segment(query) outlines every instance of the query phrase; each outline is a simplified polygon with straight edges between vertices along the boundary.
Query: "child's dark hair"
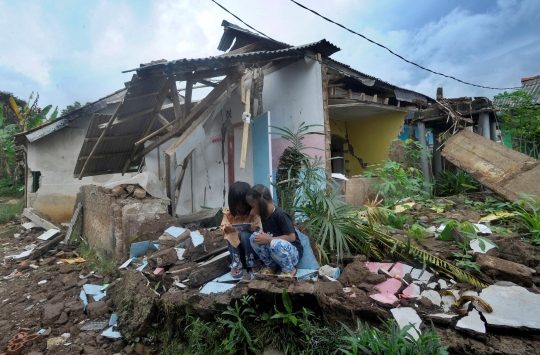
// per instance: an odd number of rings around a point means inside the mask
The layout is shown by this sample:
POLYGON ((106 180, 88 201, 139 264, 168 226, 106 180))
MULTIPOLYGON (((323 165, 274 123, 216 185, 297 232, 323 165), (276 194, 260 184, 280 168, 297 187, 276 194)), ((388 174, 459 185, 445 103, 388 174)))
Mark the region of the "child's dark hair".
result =
POLYGON ((250 189, 247 194, 247 198, 249 198, 257 204, 259 208, 260 217, 262 221, 266 221, 270 217, 271 213, 268 212, 268 206, 267 208, 268 203, 273 202, 273 200, 269 189, 265 186, 261 184, 257 184, 250 189))
POLYGON ((250 185, 245 182, 237 181, 232 184, 229 188, 228 197, 228 203, 229 209, 232 215, 236 217, 237 215, 237 207, 239 203, 243 203, 247 208, 246 214, 250 213, 252 209, 250 205, 246 203, 245 199, 247 194, 250 189, 250 185))

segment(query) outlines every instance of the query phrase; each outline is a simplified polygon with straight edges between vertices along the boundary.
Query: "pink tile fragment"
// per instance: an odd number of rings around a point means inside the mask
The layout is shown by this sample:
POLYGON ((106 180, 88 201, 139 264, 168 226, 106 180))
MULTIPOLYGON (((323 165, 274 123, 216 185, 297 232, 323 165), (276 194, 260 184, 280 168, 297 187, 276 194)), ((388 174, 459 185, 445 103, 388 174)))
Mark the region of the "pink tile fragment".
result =
POLYGON ((398 299, 394 294, 384 293, 386 294, 376 294, 370 295, 370 299, 371 298, 382 303, 391 304, 397 303, 398 299))
POLYGON ((164 268, 159 267, 155 269, 153 273, 156 275, 158 275, 162 270, 163 272, 164 268))
POLYGON ((385 281, 374 286, 383 294, 388 293, 394 295, 398 291, 402 284, 399 280, 392 278, 390 278, 385 281))
POLYGON ((412 282, 409 286, 402 291, 402 294, 406 296, 419 296, 416 291, 417 286, 413 283, 412 282))

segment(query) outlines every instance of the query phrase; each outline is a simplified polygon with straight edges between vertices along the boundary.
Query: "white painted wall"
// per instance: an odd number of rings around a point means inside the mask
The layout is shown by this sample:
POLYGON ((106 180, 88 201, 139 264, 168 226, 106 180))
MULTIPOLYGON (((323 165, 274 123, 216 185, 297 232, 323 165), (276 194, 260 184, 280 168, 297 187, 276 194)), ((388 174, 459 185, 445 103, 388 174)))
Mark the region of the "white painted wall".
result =
MULTIPOLYGON (((244 106, 240 99, 239 90, 235 90, 231 95, 221 110, 217 112, 213 120, 208 122, 205 128, 206 136, 203 142, 196 148, 182 184, 176 212, 180 215, 187 214, 200 210, 201 206, 214 207, 223 207, 227 205, 228 186, 234 181, 228 181, 228 150, 226 136, 224 145, 217 143, 211 143, 211 138, 215 136, 221 136, 221 128, 226 119, 227 111, 231 111, 231 124, 241 123, 244 106)), ((271 111, 272 125, 289 128, 295 132, 301 123, 322 125, 313 131, 323 131, 324 118, 323 113, 321 68, 318 62, 309 59, 300 60, 265 77, 263 93, 263 111, 271 111)), ((244 181, 253 184, 253 161, 251 131, 249 137, 246 169, 239 169, 242 137, 242 126, 234 130, 234 169, 235 181, 244 181)), ((272 136, 273 163, 277 161, 288 143, 278 136, 272 136)), ((324 136, 310 136, 307 145, 324 149, 324 136)), ((324 155, 324 151, 313 151, 318 155, 324 155)))
MULTIPOLYGON (((130 173, 123 177, 119 174, 113 174, 85 177, 81 180, 73 177, 74 168, 90 122, 91 115, 78 120, 73 126, 64 128, 48 135, 34 142, 28 144, 28 167, 30 171, 41 171, 40 186, 36 193, 32 193, 32 179, 30 174, 27 182, 28 200, 28 205, 38 211, 50 216, 53 221, 65 221, 70 219, 74 208, 76 196, 79 191, 80 186, 90 184, 101 185, 118 180, 125 179, 130 173)), ((110 105, 98 113, 112 114, 117 105, 110 105)))

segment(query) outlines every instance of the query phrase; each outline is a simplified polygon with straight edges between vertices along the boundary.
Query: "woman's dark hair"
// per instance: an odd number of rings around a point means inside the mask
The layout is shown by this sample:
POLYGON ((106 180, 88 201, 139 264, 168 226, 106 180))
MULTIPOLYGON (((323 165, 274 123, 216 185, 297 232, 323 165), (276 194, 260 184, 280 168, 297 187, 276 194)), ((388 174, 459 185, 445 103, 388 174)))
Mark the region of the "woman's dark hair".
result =
POLYGON ((236 217, 237 215, 237 207, 239 203, 245 204, 247 211, 246 209, 246 214, 250 213, 252 209, 250 205, 246 203, 246 195, 250 189, 250 185, 245 182, 237 181, 232 184, 229 189, 228 196, 228 201, 229 209, 232 215, 236 217))
POLYGON ((273 202, 273 200, 269 189, 265 186, 261 184, 257 184, 250 189, 247 194, 247 198, 249 198, 254 201, 258 205, 260 217, 262 221, 266 221, 270 217, 271 213, 268 212, 268 206, 267 208, 268 203, 273 202))

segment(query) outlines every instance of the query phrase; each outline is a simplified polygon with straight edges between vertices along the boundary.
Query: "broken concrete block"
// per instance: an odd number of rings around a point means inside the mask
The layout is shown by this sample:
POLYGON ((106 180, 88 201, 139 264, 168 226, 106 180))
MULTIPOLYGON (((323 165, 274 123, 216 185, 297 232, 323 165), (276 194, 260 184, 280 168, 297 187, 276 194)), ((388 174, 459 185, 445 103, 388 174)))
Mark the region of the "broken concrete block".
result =
POLYGON ((462 318, 458 321, 456 325, 456 329, 467 331, 471 331, 475 333, 484 334, 486 333, 486 329, 485 324, 480 317, 479 312, 475 309, 474 309, 468 313, 468 315, 462 318))
POLYGON ((158 267, 162 267, 172 265, 178 260, 177 251, 172 248, 166 248, 168 249, 161 250, 153 254, 148 260, 149 264, 154 268, 158 267))
POLYGON ((56 226, 50 222, 39 216, 34 212, 33 208, 25 208, 23 212, 23 216, 29 219, 36 224, 41 227, 46 229, 47 230, 52 229, 56 229, 56 226))
POLYGON ((87 313, 90 318, 92 319, 96 319, 101 317, 105 315, 109 310, 105 302, 103 301, 99 301, 97 302, 93 302, 89 304, 86 308, 87 313))
POLYGON ((146 191, 144 189, 140 188, 136 188, 134 191, 133 196, 136 198, 142 199, 146 198, 146 191))
POLYGON ((453 319, 457 317, 459 315, 451 314, 438 313, 436 314, 431 314, 427 317, 435 323, 445 325, 449 325, 451 324, 453 319))
POLYGON ((395 319, 399 327, 402 328, 410 324, 414 325, 408 330, 408 334, 415 340, 419 339, 420 327, 422 323, 420 318, 414 309, 410 307, 403 307, 399 308, 395 308, 390 310, 395 319))
POLYGON ((125 189, 128 193, 129 194, 133 193, 135 189, 135 186, 131 185, 128 185, 125 189))
POLYGON ((469 131, 463 130, 448 139, 442 151, 442 156, 455 165, 469 174, 485 186, 510 201, 514 201, 520 198, 519 193, 525 193, 540 198, 540 162, 533 158, 469 131))
POLYGON ((45 304, 43 308, 42 315, 42 325, 45 327, 55 324, 53 323, 59 318, 62 313, 64 309, 64 302, 60 302, 56 303, 48 302, 50 303, 45 304))
POLYGON ((540 295, 530 292, 526 289, 519 286, 499 286, 493 285, 486 288, 480 293, 480 297, 492 307, 493 311, 492 313, 483 312, 484 317, 488 325, 500 327, 535 329, 540 329, 540 295))
POLYGON ((167 248, 170 247, 174 247, 178 246, 181 242, 185 241, 190 235, 191 231, 188 229, 181 229, 184 231, 181 233, 177 235, 179 236, 175 236, 170 234, 166 231, 158 239, 160 245, 167 248))
POLYGON ((111 193, 115 196, 118 197, 126 193, 126 192, 123 187, 119 185, 120 186, 116 186, 111 189, 111 193))
POLYGON ((526 266, 506 260, 483 254, 477 254, 476 262, 482 271, 492 278, 500 280, 510 281, 522 286, 529 287, 533 285, 531 269, 526 266))

